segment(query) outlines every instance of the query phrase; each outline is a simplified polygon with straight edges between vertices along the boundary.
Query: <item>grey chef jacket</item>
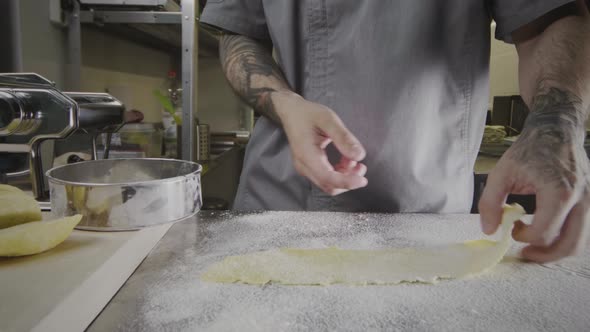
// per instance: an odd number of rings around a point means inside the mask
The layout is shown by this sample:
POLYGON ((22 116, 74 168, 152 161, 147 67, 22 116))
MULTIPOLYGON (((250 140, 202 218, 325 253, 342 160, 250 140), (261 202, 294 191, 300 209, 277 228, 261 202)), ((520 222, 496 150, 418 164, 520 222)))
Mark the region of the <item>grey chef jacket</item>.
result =
MULTIPOLYGON (((332 198, 295 172, 285 132, 264 117, 257 122, 248 145, 234 208, 238 210, 313 210, 458 213, 470 211, 473 192, 473 169, 484 127, 489 91, 490 27, 491 19, 497 22, 496 38, 510 42, 511 32, 571 0, 230 0, 209 0, 201 17, 201 21, 241 35, 272 41, 278 61, 291 87, 305 98, 332 108, 367 150, 366 158, 368 186, 332 198)), ((328 151, 335 161, 335 151, 328 151)))

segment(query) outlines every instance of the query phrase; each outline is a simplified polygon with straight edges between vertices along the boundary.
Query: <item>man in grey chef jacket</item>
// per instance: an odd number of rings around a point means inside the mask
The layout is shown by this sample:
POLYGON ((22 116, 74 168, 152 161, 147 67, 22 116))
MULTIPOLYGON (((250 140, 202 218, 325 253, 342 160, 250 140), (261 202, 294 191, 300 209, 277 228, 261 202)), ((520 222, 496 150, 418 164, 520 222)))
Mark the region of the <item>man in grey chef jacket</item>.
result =
POLYGON ((496 38, 516 45, 519 57, 520 92, 531 111, 519 140, 504 155, 491 174, 479 205, 484 232, 493 234, 501 218, 503 204, 508 194, 537 194, 537 208, 532 225, 518 224, 513 234, 516 240, 529 243, 523 252, 524 257, 540 262, 554 260, 581 251, 590 227, 590 166, 583 147, 586 120, 590 103, 590 28, 587 8, 583 0, 423 0, 419 1, 299 0, 209 0, 200 21, 225 30, 220 45, 220 56, 226 77, 237 93, 264 117, 257 122, 248 145, 235 206, 239 210, 310 210, 459 213, 469 212, 473 193, 473 168, 484 128, 489 88, 490 26, 492 18, 497 23, 496 38))

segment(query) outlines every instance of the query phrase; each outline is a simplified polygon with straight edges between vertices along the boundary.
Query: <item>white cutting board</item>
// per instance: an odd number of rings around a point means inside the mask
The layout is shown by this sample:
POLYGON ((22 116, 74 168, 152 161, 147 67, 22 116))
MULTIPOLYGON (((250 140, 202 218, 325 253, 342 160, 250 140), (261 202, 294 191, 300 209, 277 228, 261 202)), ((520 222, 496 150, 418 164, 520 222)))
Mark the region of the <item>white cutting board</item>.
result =
POLYGON ((67 240, 54 249, 41 254, 17 258, 0 258, 0 331, 83 331, 100 312, 171 226, 167 224, 138 231, 126 232, 92 232, 75 230, 67 240))

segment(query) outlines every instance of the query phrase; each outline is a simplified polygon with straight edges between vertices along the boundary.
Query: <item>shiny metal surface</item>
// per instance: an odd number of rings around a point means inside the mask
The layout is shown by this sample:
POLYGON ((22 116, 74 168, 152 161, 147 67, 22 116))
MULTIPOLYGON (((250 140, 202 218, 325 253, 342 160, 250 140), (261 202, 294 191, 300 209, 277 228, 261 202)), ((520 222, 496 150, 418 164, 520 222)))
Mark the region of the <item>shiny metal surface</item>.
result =
POLYGON ((79 105, 79 129, 89 132, 113 132, 118 130, 125 122, 125 106, 118 100, 109 94, 105 93, 64 92, 64 94, 73 99, 79 105))
POLYGON ((93 135, 92 144, 92 156, 93 160, 98 159, 97 142, 98 138, 102 133, 106 133, 108 138, 104 145, 103 159, 108 159, 110 146, 110 138, 112 134, 120 130, 125 125, 125 108, 124 104, 112 96, 106 93, 92 93, 70 92, 65 92, 66 95, 71 98, 78 104, 79 110, 79 114, 78 129, 93 135))
POLYGON ((50 99, 54 97, 50 90, 26 89, 8 89, 0 87, 0 136, 19 135, 29 135, 37 131, 41 124, 43 118, 43 114, 39 109, 39 105, 33 100, 38 99, 50 99))
POLYGON ((44 87, 48 89, 55 88, 55 83, 47 79, 40 75, 33 73, 2 73, 0 76, 0 86, 9 87, 15 86, 24 87, 44 87))
POLYGON ((6 136, 19 133, 19 128, 21 125, 23 118, 23 113, 20 107, 16 101, 16 97, 14 97, 11 93, 7 92, 0 91, 0 136, 6 136))
POLYGON ((49 170, 47 174, 49 182, 52 214, 57 217, 69 216, 80 213, 84 216, 77 228, 82 229, 106 231, 128 230, 180 220, 195 214, 202 205, 200 176, 202 167, 194 162, 166 159, 114 159, 89 161, 66 165, 49 170))
POLYGON ((210 126, 207 124, 197 124, 197 135, 198 139, 199 147, 197 158, 198 161, 208 161, 210 158, 210 150, 211 142, 210 126))
POLYGON ((3 101, 3 105, 10 105, 13 107, 6 107, 1 110, 2 114, 10 113, 11 110, 17 110, 13 114, 12 120, 3 131, 0 135, 6 136, 11 135, 30 135, 34 134, 36 138, 41 136, 45 136, 49 138, 63 138, 69 131, 73 125, 70 121, 68 113, 70 111, 75 112, 75 102, 56 90, 41 88, 4 88, 0 87, 0 97, 3 101), (50 120, 60 125, 53 129, 41 128, 42 123, 50 120))
POLYGON ((183 121, 182 130, 180 134, 183 143, 181 146, 181 158, 190 161, 196 161, 199 155, 199 138, 196 134, 196 121, 198 86, 198 57, 194 54, 198 54, 199 40, 198 18, 199 16, 199 6, 197 2, 193 0, 181 0, 182 18, 182 72, 182 117, 183 121))
MULTIPOLYGON (((0 136, 25 135, 29 141, 28 143, 31 147, 29 157, 30 172, 34 195, 39 200, 47 199, 48 193, 44 176, 43 163, 41 157, 41 143, 47 140, 66 138, 74 132, 78 125, 78 105, 74 100, 57 90, 52 82, 39 75, 32 73, 2 73, 0 77, 0 96, 2 100, 0 110, 3 122, 5 118, 8 124, 0 126, 0 136)), ((9 178, 16 178, 18 174, 9 174, 9 178)))
MULTIPOLYGON (((30 146, 29 156, 30 173, 34 196, 39 200, 47 200, 49 196, 41 154, 41 143, 48 140, 68 138, 75 130, 81 130, 92 135, 95 141, 99 134, 116 132, 125 122, 125 107, 120 101, 105 93, 62 92, 56 89, 54 84, 50 81, 37 74, 11 74, 0 74, 0 136, 23 136, 30 146)), ((6 174, 9 181, 22 177, 23 172, 6 174)), ((96 149, 93 144, 93 155, 96 156, 96 149)))

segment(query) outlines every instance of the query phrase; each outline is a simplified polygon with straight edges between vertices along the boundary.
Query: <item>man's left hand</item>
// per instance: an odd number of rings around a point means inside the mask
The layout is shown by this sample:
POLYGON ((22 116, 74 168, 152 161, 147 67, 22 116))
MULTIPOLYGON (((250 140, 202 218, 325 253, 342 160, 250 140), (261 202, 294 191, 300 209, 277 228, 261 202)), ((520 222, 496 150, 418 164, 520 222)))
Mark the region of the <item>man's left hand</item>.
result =
POLYGON ((513 233, 514 240, 530 244, 522 250, 522 256, 526 259, 540 263, 552 261, 581 252, 584 248, 590 229, 590 164, 583 146, 586 131, 579 123, 578 115, 567 110, 554 109, 530 114, 525 128, 517 141, 509 148, 489 175, 486 187, 479 203, 482 227, 486 234, 493 234, 498 227, 502 216, 502 207, 509 194, 536 194, 536 209, 532 223, 528 225, 520 221, 516 223, 513 233))

